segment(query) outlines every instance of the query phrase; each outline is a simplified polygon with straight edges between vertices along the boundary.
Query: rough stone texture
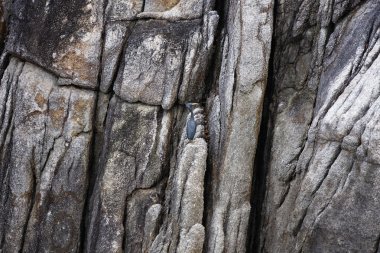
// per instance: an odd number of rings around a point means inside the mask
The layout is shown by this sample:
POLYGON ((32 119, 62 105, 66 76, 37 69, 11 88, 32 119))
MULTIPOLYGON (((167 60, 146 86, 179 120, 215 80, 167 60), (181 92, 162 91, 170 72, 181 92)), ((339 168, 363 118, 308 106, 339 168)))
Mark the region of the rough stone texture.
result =
POLYGON ((59 84, 73 84, 84 87, 93 89, 97 88, 97 79, 100 65, 101 41, 101 36, 103 28, 103 0, 73 0, 54 2, 42 0, 27 1, 21 0, 15 0, 10 7, 9 34, 6 49, 10 52, 39 65, 52 71, 60 77, 59 84))
POLYGON ((212 150, 217 159, 212 161, 211 195, 209 200, 212 204, 209 211, 207 252, 244 252, 246 248, 247 232, 250 214, 250 202, 254 160, 267 76, 267 68, 270 52, 267 47, 271 43, 272 15, 270 11, 272 7, 271 1, 242 1, 240 2, 230 2, 227 17, 229 21, 225 29, 226 34, 222 46, 222 55, 221 70, 219 78, 219 86, 208 102, 213 103, 211 115, 217 118, 210 121, 211 135, 212 150))
POLYGON ((277 86, 275 92, 273 138, 267 177, 265 204, 262 213, 262 222, 259 252, 377 252, 379 246, 378 193, 378 130, 377 123, 378 99, 380 83, 379 38, 380 21, 379 16, 380 6, 378 1, 340 1, 340 3, 328 1, 317 3, 305 1, 299 10, 292 7, 297 3, 286 3, 277 10, 279 30, 276 34, 276 39, 279 43, 275 50, 275 75, 277 86), (292 24, 281 28, 280 23, 292 24), (291 10, 295 15, 288 15, 291 10))
POLYGON ((159 231, 159 227, 162 217, 162 205, 160 204, 155 204, 150 207, 146 213, 145 219, 144 230, 144 236, 142 250, 144 252, 148 252, 155 238, 159 231))
POLYGON ((171 252, 379 252, 380 231, 379 196, 380 132, 379 128, 380 92, 380 2, 376 0, 280 0, 221 0, 70 0, 64 1, 17 0, 0 2, 0 252, 134 252, 171 252), (194 141, 186 139, 186 126, 191 116, 183 104, 191 102, 197 127, 194 141))
MULTIPOLYGON (((181 104, 187 101, 200 101, 204 95, 205 89, 204 80, 211 48, 213 41, 218 18, 216 12, 210 12, 205 15, 203 20, 199 19, 172 23, 160 20, 138 21, 134 27, 132 32, 128 37, 121 67, 114 85, 114 92, 123 99, 129 102, 141 102, 152 105, 161 105, 165 109, 170 109, 178 99, 181 104)), ((117 39, 120 41, 121 35, 117 39)))
POLYGON ((3 206, 0 250, 32 252, 47 251, 122 252, 201 252, 209 239, 213 241, 216 235, 213 230, 206 230, 205 225, 226 227, 227 250, 234 250, 234 242, 243 245, 248 227, 250 186, 255 145, 247 136, 257 135, 266 76, 271 29, 270 6, 259 6, 269 10, 259 13, 258 6, 247 3, 230 3, 229 18, 234 21, 225 25, 226 33, 219 32, 224 44, 220 85, 212 114, 219 127, 211 124, 212 142, 218 137, 221 168, 227 172, 211 179, 221 191, 221 196, 212 194, 210 199, 218 210, 211 219, 204 216, 205 177, 208 152, 208 131, 207 112, 202 108, 210 85, 209 70, 220 65, 210 61, 219 17, 213 9, 213 1, 147 1, 123 0, 107 1, 107 6, 101 1, 55 3, 38 1, 30 2, 20 0, 9 4, 9 39, 6 44, 5 60, 9 53, 17 55, 8 65, 2 86, 3 107, 1 179, 4 185, 1 194, 3 206), (194 102, 195 119, 198 125, 195 141, 186 140, 185 127, 190 115, 179 105, 189 101, 194 102), (49 116, 41 116, 38 110, 30 113, 43 118, 27 123, 14 124, 23 121, 22 115, 34 96, 49 116), (230 211, 225 204, 233 197, 231 224, 219 223, 218 213, 221 209, 230 211), (228 194, 235 185, 229 183, 231 179, 244 180, 237 191, 228 194), (248 159, 240 171, 232 172, 240 159, 248 159), (47 167, 40 176, 33 171, 38 170, 37 161, 47 167), (70 150, 71 141, 64 136, 75 135, 76 147, 70 150), (232 150, 245 153, 243 157, 231 159, 232 150), (57 84, 76 85, 86 89, 81 90, 71 87, 58 87, 57 84), (23 91, 19 86, 24 83, 29 97, 22 99, 23 91), (232 239, 237 231, 231 228, 240 228, 239 240, 232 239), (20 129, 31 135, 12 135, 20 129), (19 139, 28 145, 10 145, 19 139), (252 50, 258 55, 254 62, 249 54, 252 50), (250 18, 251 11, 259 15, 257 19, 250 18), (27 60, 45 69, 23 62, 27 60), (12 184, 18 184, 21 189, 11 188, 12 184), (257 38, 251 41, 250 34, 256 34, 257 38), (74 114, 80 109, 86 111, 79 115, 74 114), (31 72, 26 81, 24 71, 31 72), (82 106, 81 99, 91 101, 82 106), (253 72, 249 67, 252 63, 256 66, 253 72), (41 89, 41 94, 30 89, 41 89), (49 111, 55 112, 50 120, 49 111), (76 178, 70 177, 74 169, 76 178), (238 219, 241 225, 233 226, 238 219), (100 88, 97 92, 86 90, 100 88))
POLYGON ((4 0, 0 1, 0 50, 2 51, 4 47, 5 41, 5 39, 7 35, 6 21, 7 15, 6 8, 4 0))
POLYGON ((202 17, 203 13, 209 9, 204 8, 209 0, 204 1, 198 0, 164 0, 158 1, 153 4, 153 0, 147 0, 147 5, 143 12, 137 15, 140 18, 145 18, 164 19, 172 21, 196 19, 202 17))
POLYGON ((105 39, 104 46, 102 54, 102 70, 101 75, 100 90, 105 93, 109 92, 111 88, 116 75, 118 65, 121 58, 121 54, 123 49, 124 44, 128 37, 134 24, 135 23, 127 21, 125 22, 110 22, 106 25, 105 30, 105 39))
POLYGON ((144 0, 111 0, 113 1, 108 1, 107 9, 107 18, 110 20, 116 21, 125 20, 131 20, 135 18, 136 18, 137 14, 141 12, 143 10, 144 0))
POLYGON ((145 1, 144 2, 144 12, 161 12, 166 11, 172 8, 177 5, 180 1, 181 0, 147 0, 145 1))
MULTIPOLYGON (((145 216, 141 207, 154 204, 159 200, 161 184, 159 184, 164 172, 166 158, 168 154, 169 140, 166 129, 171 127, 173 118, 171 112, 164 112, 157 106, 151 106, 139 104, 129 104, 114 96, 111 100, 107 114, 103 145, 97 170, 98 176, 93 195, 90 219, 88 226, 88 236, 86 250, 90 252, 119 252, 122 248, 124 231, 123 222, 126 216, 128 221, 134 211, 145 216), (153 194, 157 200, 153 201, 153 194)), ((137 226, 127 222, 125 226, 137 226)), ((134 234, 129 228, 128 233, 134 234)), ((136 218, 135 222, 142 220, 136 218)), ((133 246, 133 243, 127 245, 133 246)))
POLYGON ((92 136, 92 121, 94 109, 95 92, 57 86, 57 78, 34 65, 12 58, 2 78, 0 89, 1 99, 0 116, 2 120, 1 129, 1 182, 0 236, 1 240, 0 248, 5 252, 34 252, 55 251, 76 252, 79 248, 80 227, 86 194, 87 179, 91 140, 92 136))
POLYGON ((206 166, 207 152, 207 144, 203 138, 197 138, 190 142, 184 138, 185 133, 183 132, 180 144, 183 148, 177 155, 178 165, 172 170, 170 175, 166 194, 167 204, 167 208, 163 224, 160 231, 152 245, 149 252, 198 252, 202 250, 205 235, 204 228, 201 224, 202 220, 204 203, 203 196, 204 186, 203 184, 206 166))

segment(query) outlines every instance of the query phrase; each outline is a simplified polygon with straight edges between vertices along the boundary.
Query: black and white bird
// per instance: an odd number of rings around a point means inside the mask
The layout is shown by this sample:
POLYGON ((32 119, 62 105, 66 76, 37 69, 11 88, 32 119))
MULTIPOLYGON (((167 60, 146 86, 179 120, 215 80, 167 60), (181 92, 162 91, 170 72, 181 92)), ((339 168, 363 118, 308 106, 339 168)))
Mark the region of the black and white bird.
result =
POLYGON ((191 103, 185 103, 186 108, 190 111, 191 115, 190 118, 187 123, 186 133, 187 135, 187 139, 192 140, 193 140, 196 133, 197 124, 194 118, 193 108, 191 103))

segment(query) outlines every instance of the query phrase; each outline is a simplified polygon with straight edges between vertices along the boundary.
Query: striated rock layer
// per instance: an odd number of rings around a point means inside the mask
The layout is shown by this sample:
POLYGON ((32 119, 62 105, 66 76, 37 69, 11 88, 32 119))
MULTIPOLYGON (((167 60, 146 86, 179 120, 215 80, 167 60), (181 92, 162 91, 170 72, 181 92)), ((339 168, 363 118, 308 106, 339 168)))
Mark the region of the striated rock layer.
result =
POLYGON ((277 9, 276 40, 274 72, 275 82, 273 104, 273 122, 271 134, 272 140, 267 162, 266 191, 263 206, 260 233, 257 251, 264 252, 377 252, 379 247, 380 224, 378 220, 379 199, 378 182, 379 147, 378 112, 380 81, 380 30, 379 1, 324 1, 304 1, 284 4, 277 9), (286 27, 279 24, 290 24, 286 27))
POLYGON ((311 0, 222 0, 71 0, 61 1, 39 0, 0 1, 0 253, 17 252, 137 252, 165 253, 232 252, 378 252, 380 239, 379 198, 380 130, 379 126, 380 64, 380 2, 376 0, 315 1, 311 0), (197 123, 194 140, 187 139, 187 123, 193 120, 197 123), (192 103, 193 114, 186 109, 185 103, 192 103))

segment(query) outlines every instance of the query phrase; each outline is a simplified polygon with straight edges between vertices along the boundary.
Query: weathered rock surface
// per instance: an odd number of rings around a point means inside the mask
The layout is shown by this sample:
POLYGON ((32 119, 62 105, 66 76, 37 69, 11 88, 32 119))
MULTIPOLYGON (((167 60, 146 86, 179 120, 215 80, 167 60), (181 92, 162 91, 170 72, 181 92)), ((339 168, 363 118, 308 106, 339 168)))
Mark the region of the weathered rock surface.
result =
POLYGON ((359 5, 344 1, 337 6, 331 3, 309 4, 308 9, 302 8, 292 16, 287 13, 293 8, 290 3, 278 11, 279 23, 293 23, 293 26, 280 28, 275 38, 280 42, 276 49, 275 62, 275 74, 277 86, 275 90, 273 138, 267 177, 266 192, 261 232, 260 252, 377 252, 379 246, 378 195, 378 152, 377 107, 380 84, 379 37, 380 25, 378 1, 367 1, 359 5), (300 34, 307 34, 299 39, 293 39, 300 34), (291 17, 295 17, 296 22, 291 21, 291 17))
POLYGON ((203 14, 209 10, 210 0, 201 1, 199 0, 168 0, 170 1, 165 0, 160 3, 157 1, 159 3, 152 3, 152 0, 148 0, 147 5, 143 12, 137 15, 140 18, 147 18, 164 19, 172 21, 183 20, 189 20, 194 19, 201 18, 203 14))
POLYGON ((106 8, 107 14, 107 18, 110 20, 116 21, 125 20, 132 20, 136 18, 137 14, 143 11, 144 1, 145 0, 115 0, 113 1, 108 1, 107 10, 106 8))
POLYGON ((216 12, 211 12, 205 15, 204 19, 198 19, 171 23, 171 22, 159 20, 137 21, 128 37, 122 63, 114 85, 114 92, 123 99, 129 102, 141 102, 152 105, 161 105, 165 109, 170 109, 176 101, 183 103, 187 101, 200 101, 204 95, 205 89, 204 80, 218 18, 216 12))
POLYGON ((380 3, 376 0, 305 1, 203 0, 69 0, 65 1, 15 0, 0 3, 0 252, 158 252, 163 253, 190 252, 378 252, 380 239, 379 200, 380 131, 378 126, 380 103, 380 3), (183 104, 191 102, 196 125, 194 141, 187 138, 186 127, 192 116, 183 104))
POLYGON ((105 39, 104 46, 102 54, 102 69, 100 86, 100 90, 105 93, 109 93, 110 91, 118 69, 118 65, 121 59, 121 54, 126 41, 129 36, 134 25, 134 22, 119 22, 109 22, 105 27, 105 39))
POLYGON ((61 250, 67 252, 75 252, 79 250, 80 229, 87 188, 89 159, 92 134, 92 120, 94 111, 95 93, 91 91, 85 91, 71 87, 57 87, 57 78, 40 68, 28 63, 12 58, 2 78, 0 90, 1 100, 0 115, 2 120, 1 129, 1 192, 0 235, 1 241, 0 248, 5 252, 36 252, 61 250))
POLYGON ((101 43, 101 36, 103 28, 103 0, 88 0, 84 1, 76 0, 54 2, 42 0, 28 1, 18 0, 13 2, 10 8, 9 33, 6 48, 9 52, 18 55, 27 60, 37 64, 53 72, 58 75, 60 84, 73 84, 84 87, 93 89, 97 88, 97 81, 100 63, 101 43))
POLYGON ((124 230, 125 217, 129 220, 133 212, 144 216, 134 221, 139 222, 145 218, 145 212, 142 214, 142 206, 156 204, 160 199, 162 185, 161 180, 165 171, 166 159, 168 155, 169 140, 166 129, 170 128, 173 120, 170 112, 163 112, 160 107, 137 104, 130 104, 121 100, 117 97, 113 97, 108 108, 103 145, 97 170, 99 174, 95 185, 92 202, 87 245, 87 252, 119 252, 122 248, 124 231, 133 234, 137 232, 133 230, 131 222, 125 223, 129 230, 124 230))
POLYGON ((204 139, 198 138, 190 142, 183 138, 179 145, 184 146, 182 151, 177 154, 178 164, 171 172, 167 189, 165 217, 160 231, 152 245, 149 252, 198 252, 202 250, 205 237, 204 227, 201 225, 203 216, 204 202, 203 196, 204 186, 203 184, 206 166, 207 152, 207 145, 204 139))
POLYGON ((216 118, 210 120, 211 140, 214 159, 211 163, 212 176, 211 183, 211 190, 209 200, 212 204, 209 211, 207 252, 245 252, 248 226, 251 208, 250 204, 253 170, 253 164, 260 125, 261 114, 266 84, 269 55, 270 51, 266 48, 271 42, 272 20, 272 3, 268 1, 255 2, 250 0, 241 2, 230 2, 227 18, 230 21, 226 27, 226 33, 222 46, 222 56, 221 69, 219 77, 219 86, 214 94, 210 97, 209 102, 213 106, 210 115, 216 118))

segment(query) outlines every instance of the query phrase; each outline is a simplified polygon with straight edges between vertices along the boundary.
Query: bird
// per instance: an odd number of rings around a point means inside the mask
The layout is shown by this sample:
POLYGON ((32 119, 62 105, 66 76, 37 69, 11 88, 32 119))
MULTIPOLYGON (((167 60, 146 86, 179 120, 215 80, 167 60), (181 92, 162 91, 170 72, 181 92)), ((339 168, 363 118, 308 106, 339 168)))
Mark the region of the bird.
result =
POLYGON ((191 115, 190 118, 187 123, 186 133, 187 135, 187 139, 192 140, 193 140, 196 132, 196 128, 197 126, 196 122, 194 118, 194 115, 192 105, 191 103, 185 103, 186 108, 190 111, 191 115))

